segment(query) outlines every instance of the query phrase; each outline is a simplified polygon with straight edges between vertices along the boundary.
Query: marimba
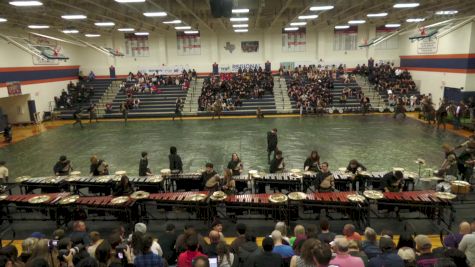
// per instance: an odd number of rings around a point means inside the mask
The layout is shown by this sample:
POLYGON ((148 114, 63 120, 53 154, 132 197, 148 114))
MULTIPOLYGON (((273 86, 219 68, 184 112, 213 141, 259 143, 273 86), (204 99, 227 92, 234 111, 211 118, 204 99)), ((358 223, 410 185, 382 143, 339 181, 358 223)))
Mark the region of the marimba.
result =
POLYGON ((288 192, 297 191, 301 191, 302 180, 303 176, 292 173, 275 173, 273 174, 267 174, 262 177, 253 179, 254 183, 254 186, 256 193, 265 193, 265 186, 270 184, 271 189, 278 191, 287 190, 288 192))
POLYGON ((384 198, 376 200, 378 205, 378 209, 382 210, 395 211, 398 218, 400 218, 400 210, 407 210, 411 212, 415 211, 425 215, 428 219, 437 220, 438 225, 443 222, 450 227, 454 217, 454 210, 451 200, 440 198, 434 195, 435 191, 410 191, 406 192, 384 192, 384 198), (449 218, 445 218, 447 214, 449 218))
POLYGON ((41 193, 49 193, 65 191, 69 191, 65 182, 65 176, 50 176, 48 177, 40 177, 30 178, 24 181, 19 185, 21 185, 20 189, 22 193, 28 194, 32 192, 33 190, 37 189, 41 189, 41 193))

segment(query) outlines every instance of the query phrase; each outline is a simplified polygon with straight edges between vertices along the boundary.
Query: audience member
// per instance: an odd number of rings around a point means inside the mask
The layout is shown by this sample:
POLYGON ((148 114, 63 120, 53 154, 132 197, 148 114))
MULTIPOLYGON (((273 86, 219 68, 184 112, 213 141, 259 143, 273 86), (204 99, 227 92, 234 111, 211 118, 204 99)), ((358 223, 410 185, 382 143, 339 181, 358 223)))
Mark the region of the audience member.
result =
POLYGON ((220 238, 219 232, 215 230, 211 230, 213 231, 210 231, 209 236, 210 244, 206 246, 205 254, 209 257, 215 257, 217 256, 217 252, 216 249, 219 242, 221 241, 220 238))
POLYGON ((198 251, 199 245, 198 234, 194 234, 187 237, 186 241, 186 251, 182 252, 179 256, 177 262, 177 267, 192 267, 192 261, 197 257, 201 256, 205 256, 205 255, 198 251))
POLYGON ((247 228, 247 226, 246 225, 242 223, 238 223, 236 226, 236 231, 238 235, 233 241, 231 244, 231 250, 233 253, 237 253, 238 251, 238 249, 241 244, 245 243, 245 236, 247 228))
POLYGON ((459 227, 459 231, 460 232, 447 235, 443 240, 444 246, 450 248, 458 248, 459 245, 464 235, 472 233, 471 232, 471 228, 469 223, 465 221, 464 221, 460 223, 459 227))
POLYGON ((382 253, 377 241, 377 235, 373 228, 367 227, 364 233, 365 239, 362 243, 362 249, 368 257, 370 259, 379 255, 382 253))
POLYGON ((411 234, 407 232, 404 232, 400 234, 397 246, 396 248, 399 249, 403 247, 408 247, 414 249, 415 249, 415 242, 413 237, 412 234, 411 234))
POLYGON ((402 247, 397 251, 398 255, 404 262, 404 266, 407 267, 415 267, 417 266, 416 261, 416 255, 414 249, 409 247, 402 247))
POLYGON ((429 238, 425 235, 417 235, 414 240, 415 240, 416 244, 416 249, 419 253, 419 254, 416 258, 416 262, 418 267, 430 267, 434 266, 437 262, 438 258, 437 257, 433 252, 432 254, 432 244, 429 238))
POLYGON ((229 251, 229 248, 225 241, 220 241, 216 247, 216 251, 218 260, 218 266, 221 267, 229 267, 234 266, 235 254, 229 251))
POLYGON ((244 267, 251 266, 248 264, 252 264, 252 260, 254 256, 259 254, 261 252, 260 251, 256 243, 256 238, 254 234, 248 232, 245 234, 245 238, 246 242, 245 242, 239 246, 237 254, 238 256, 238 262, 240 267, 244 267))
POLYGON ((369 267, 383 267, 387 266, 398 267, 404 267, 404 263, 403 259, 399 256, 394 248, 394 242, 389 238, 385 237, 381 237, 379 241, 379 246, 381 250, 382 254, 377 255, 369 260, 369 267))
MULTIPOLYGON (((274 239, 269 237, 265 237, 262 242, 262 245, 263 251, 259 253, 252 256, 251 264, 244 266, 255 267, 278 267, 282 266, 283 267, 283 261, 282 256, 277 253, 273 252, 273 249, 275 249, 274 244, 274 239)), ((280 233, 280 232, 276 230, 272 233, 276 232, 280 233)))
POLYGON ((170 223, 166 225, 166 227, 165 232, 163 232, 159 233, 158 238, 161 247, 163 252, 163 257, 166 259, 169 264, 174 264, 176 261, 176 257, 177 257, 175 249, 175 244, 178 236, 177 235, 175 231, 175 225, 171 223, 170 223))
POLYGON ((87 250, 91 257, 94 257, 96 249, 103 241, 101 238, 100 234, 96 231, 91 231, 93 232, 90 232, 89 236, 91 240, 91 242, 89 246, 88 245, 87 250))
MULTIPOLYGON (((209 260, 204 256, 197 256, 192 262, 192 267, 210 267, 209 260)), ((181 267, 179 266, 177 265, 177 267, 181 267)))
POLYGON ((345 235, 346 239, 351 240, 360 241, 361 239, 361 238, 360 234, 355 231, 355 226, 352 224, 346 224, 343 229, 343 234, 345 235))
POLYGON ((273 241, 273 248, 272 252, 278 254, 285 260, 285 259, 289 259, 289 262, 292 256, 294 256, 294 252, 291 246, 282 244, 282 235, 280 231, 276 230, 274 230, 271 235, 271 237, 273 241))
POLYGON ((340 267, 364 267, 364 264, 362 259, 358 257, 351 256, 349 253, 349 242, 347 238, 343 237, 336 237, 334 241, 334 244, 333 248, 336 255, 330 262, 330 264, 336 265, 340 267))
POLYGON ((318 238, 320 241, 328 244, 334 240, 336 236, 336 234, 332 232, 330 232, 330 225, 327 219, 321 219, 320 222, 320 228, 321 232, 322 233, 318 234, 318 238))
POLYGON ((287 224, 286 226, 285 222, 280 221, 276 223, 274 230, 277 230, 281 232, 282 236, 283 243, 288 245, 290 242, 289 238, 287 236, 288 231, 287 228, 287 224))
POLYGON ((349 255, 361 258, 363 262, 365 267, 369 266, 368 265, 369 260, 367 255, 366 254, 366 253, 361 250, 361 242, 359 241, 350 240, 348 249, 349 255))
POLYGON ((144 234, 143 238, 141 254, 137 255, 136 256, 134 260, 134 267, 161 267, 163 266, 162 262, 162 258, 154 252, 152 250, 152 246, 154 242, 152 236, 148 234, 144 234))
POLYGON ((458 247, 460 251, 464 252, 470 265, 475 265, 475 220, 471 222, 471 229, 472 233, 464 235, 458 247))
POLYGON ((82 239, 82 244, 84 244, 86 245, 91 243, 91 241, 87 232, 87 228, 85 222, 83 221, 77 221, 73 222, 73 230, 69 235, 70 238, 73 239, 78 239, 78 238, 82 239))

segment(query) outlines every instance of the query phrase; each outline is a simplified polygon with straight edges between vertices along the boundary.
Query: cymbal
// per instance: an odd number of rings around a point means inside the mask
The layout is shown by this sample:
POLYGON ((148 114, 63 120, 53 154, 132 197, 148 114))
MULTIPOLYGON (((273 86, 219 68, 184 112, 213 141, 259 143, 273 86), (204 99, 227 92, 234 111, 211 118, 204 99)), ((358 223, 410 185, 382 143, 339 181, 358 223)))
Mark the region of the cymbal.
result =
POLYGON ((126 175, 126 171, 120 170, 121 171, 117 171, 116 170, 115 175, 119 176, 126 175))
POLYGON ((141 199, 148 198, 150 194, 149 192, 143 191, 137 191, 130 195, 130 198, 135 199, 141 199))
POLYGON ((160 172, 161 175, 163 176, 167 176, 171 174, 171 170, 169 169, 162 169, 160 172))
POLYGON ((374 190, 365 190, 363 193, 364 196, 369 199, 374 199, 376 200, 384 198, 384 194, 380 191, 374 190))
POLYGON ((79 195, 72 195, 61 199, 59 202, 59 204, 64 205, 73 203, 77 201, 78 198, 79 200, 79 195))
POLYGON ((215 191, 210 197, 211 200, 218 201, 222 201, 227 198, 227 195, 222 191, 215 191))
POLYGON ((347 170, 347 168, 345 167, 341 167, 337 169, 341 172, 346 172, 347 170))
POLYGON ((165 179, 160 175, 154 175, 150 176, 147 178, 147 182, 154 183, 160 183, 165 179))
POLYGON ((312 176, 316 174, 316 172, 310 171, 304 171, 303 174, 307 176, 312 176))
POLYGON ((77 176, 81 174, 81 172, 79 171, 73 171, 69 174, 72 176, 77 176))
POLYGON ((249 170, 248 173, 249 174, 252 176, 252 175, 256 175, 258 172, 257 170, 249 170))
POLYGON ((444 199, 451 200, 456 198, 456 195, 448 192, 437 192, 433 194, 436 197, 441 198, 439 199, 444 199))
POLYGON ((347 197, 350 201, 355 202, 363 202, 367 199, 364 196, 356 194, 349 194, 351 195, 347 195, 347 197))
POLYGON ((207 197, 207 195, 205 194, 195 194, 191 195, 185 198, 186 201, 190 201, 197 202, 205 200, 207 197))
POLYGON ((371 176, 371 173, 370 173, 366 171, 358 171, 357 174, 363 176, 371 176))
POLYGON ((269 199, 270 202, 275 203, 282 203, 287 201, 288 199, 288 198, 285 194, 279 193, 273 193, 275 194, 271 194, 268 199, 269 199))
POLYGON ((303 200, 307 198, 307 195, 305 193, 301 192, 292 192, 288 194, 288 198, 292 200, 298 201, 303 200))
POLYGON ((418 176, 419 175, 413 172, 407 171, 403 172, 403 174, 409 178, 417 178, 418 176))
POLYGON ((0 195, 0 201, 6 200, 5 199, 9 196, 5 194, 4 194, 2 195, 0 195))
POLYGON ((416 159, 415 162, 416 164, 425 165, 425 160, 420 158, 416 159))
POLYGON ((300 173, 303 172, 299 169, 291 169, 290 172, 293 173, 298 174, 296 173, 300 173))
POLYGON ((49 200, 50 200, 51 197, 47 195, 38 195, 40 196, 36 196, 29 199, 28 202, 32 204, 38 204, 43 203, 49 200))
POLYGON ((393 167, 393 171, 399 171, 403 172, 406 170, 404 168, 398 167, 393 167))
POLYGON ((70 182, 75 181, 79 179, 81 177, 77 176, 68 176, 68 177, 64 179, 68 182, 70 182))
POLYGON ((118 204, 122 204, 128 201, 129 201, 129 196, 122 196, 114 198, 109 202, 114 205, 118 204))
POLYGON ((14 180, 18 183, 21 183, 31 178, 31 176, 19 176, 21 177, 18 177, 14 180))
POLYGON ((100 176, 96 178, 96 182, 102 183, 106 183, 110 181, 111 179, 111 177, 106 175, 104 176, 100 176))
POLYGON ((461 186, 470 186, 470 183, 469 183, 465 181, 459 180, 455 180, 457 181, 452 181, 451 183, 452 185, 461 186))

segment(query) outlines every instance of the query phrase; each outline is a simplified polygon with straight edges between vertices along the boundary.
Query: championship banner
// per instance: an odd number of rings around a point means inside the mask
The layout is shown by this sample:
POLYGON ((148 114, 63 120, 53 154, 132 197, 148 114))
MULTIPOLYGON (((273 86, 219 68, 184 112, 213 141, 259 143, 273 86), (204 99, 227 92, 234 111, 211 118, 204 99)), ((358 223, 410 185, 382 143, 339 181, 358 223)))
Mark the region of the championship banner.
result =
POLYGON ((186 71, 191 68, 187 65, 175 65, 173 66, 169 66, 149 67, 139 67, 139 71, 143 74, 148 74, 167 75, 181 75, 184 69, 186 71))
POLYGON ((125 40, 125 44, 126 56, 133 57, 148 57, 150 56, 148 36, 138 36, 133 33, 125 33, 124 36, 125 40))
POLYGON ((177 32, 177 52, 178 56, 195 55, 200 55, 201 53, 201 46, 200 33, 192 34, 186 34, 183 32, 177 32))
POLYGON ((22 94, 21 90, 21 86, 20 82, 16 81, 12 82, 7 82, 6 84, 9 96, 21 95, 22 94))
POLYGON ((248 70, 253 69, 251 70, 258 69, 260 68, 258 67, 264 68, 264 65, 262 64, 256 63, 258 64, 230 64, 232 65, 220 64, 219 67, 219 73, 231 73, 229 72, 237 73, 239 69, 244 70, 248 70))
POLYGON ((346 29, 334 29, 334 50, 337 51, 346 50, 356 50, 357 48, 357 39, 358 27, 356 26, 351 26, 350 28, 346 29))
POLYGON ((286 31, 282 28, 282 51, 285 52, 304 52, 306 49, 306 28, 299 28, 299 30, 295 31, 286 31))
POLYGON ((259 51, 259 41, 241 41, 241 46, 242 52, 247 53, 254 53, 259 51))

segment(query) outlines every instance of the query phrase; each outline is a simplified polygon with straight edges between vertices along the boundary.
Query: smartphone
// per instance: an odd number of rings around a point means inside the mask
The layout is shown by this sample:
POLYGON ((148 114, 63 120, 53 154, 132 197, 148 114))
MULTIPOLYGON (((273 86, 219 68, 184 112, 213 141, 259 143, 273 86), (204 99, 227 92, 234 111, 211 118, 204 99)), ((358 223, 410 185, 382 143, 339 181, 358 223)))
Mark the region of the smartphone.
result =
POLYGON ((124 258, 124 254, 122 252, 118 252, 117 254, 118 258, 122 260, 124 258))
POLYGON ((209 258, 209 266, 212 267, 218 267, 218 262, 217 258, 209 258))

